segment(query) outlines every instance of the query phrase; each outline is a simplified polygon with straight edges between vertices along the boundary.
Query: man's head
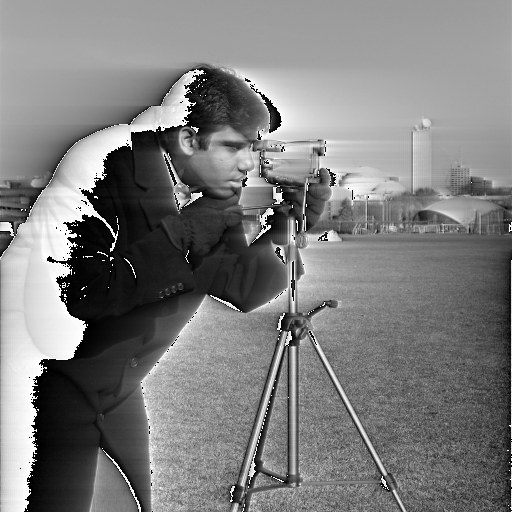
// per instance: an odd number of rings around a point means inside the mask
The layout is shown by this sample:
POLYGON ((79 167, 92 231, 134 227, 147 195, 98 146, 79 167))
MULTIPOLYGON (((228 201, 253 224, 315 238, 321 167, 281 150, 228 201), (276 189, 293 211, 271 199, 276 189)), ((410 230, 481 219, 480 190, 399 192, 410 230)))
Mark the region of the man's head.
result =
MULTIPOLYGON (((216 197, 223 198, 233 194, 241 185, 241 180, 254 166, 250 150, 251 142, 265 133, 277 128, 280 123, 280 116, 268 99, 260 93, 247 81, 230 70, 203 65, 194 70, 194 78, 186 87, 185 96, 189 106, 185 119, 186 125, 161 131, 159 135, 161 145, 171 156, 174 165, 181 179, 194 190, 216 197)), ((166 107, 170 102, 172 90, 161 105, 166 107)))
POLYGON ((177 172, 181 180, 190 187, 191 192, 201 192, 207 196, 219 199, 226 199, 241 192, 242 183, 248 172, 254 169, 255 164, 254 160, 255 156, 252 150, 252 142, 257 136, 257 131, 241 133, 228 126, 224 126, 208 134, 208 143, 206 148, 199 147, 199 143, 194 129, 186 127, 179 130, 177 144, 179 148, 172 157, 177 172))
POLYGON ((266 98, 257 93, 248 81, 237 75, 231 70, 220 68, 215 68, 205 65, 198 68, 201 72, 194 81, 190 84, 186 95, 191 104, 187 118, 187 125, 198 128, 199 140, 202 148, 207 147, 209 135, 222 127, 228 126, 240 133, 252 132, 256 131, 262 134, 269 131, 270 117, 268 108, 271 104, 266 98))

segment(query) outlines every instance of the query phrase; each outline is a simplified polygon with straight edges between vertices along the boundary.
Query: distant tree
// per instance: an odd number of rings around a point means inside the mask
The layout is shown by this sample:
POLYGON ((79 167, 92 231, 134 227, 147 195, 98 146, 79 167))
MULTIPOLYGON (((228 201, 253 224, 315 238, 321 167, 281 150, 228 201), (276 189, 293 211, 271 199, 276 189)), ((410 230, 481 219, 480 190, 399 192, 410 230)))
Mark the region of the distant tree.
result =
POLYGON ((512 188, 510 187, 494 187, 492 188, 486 188, 486 194, 489 195, 495 196, 500 195, 506 196, 508 195, 512 195, 512 188))
POLYGON ((342 221, 348 221, 352 220, 353 216, 353 211, 351 203, 351 201, 347 198, 343 200, 341 204, 341 208, 338 213, 338 219, 342 221))
MULTIPOLYGON (((413 219, 418 212, 433 203, 438 201, 438 198, 433 193, 423 194, 414 194, 410 192, 405 192, 390 198, 391 205, 390 214, 390 218, 392 222, 403 221, 409 221, 413 219)), ((421 189, 424 190, 428 190, 433 191, 433 189, 421 189)))
POLYGON ((427 187, 421 187, 423 188, 419 188, 415 191, 414 195, 419 196, 432 196, 440 194, 435 189, 427 187))
POLYGON ((456 195, 470 195, 471 193, 471 184, 469 183, 460 188, 458 194, 456 195))
POLYGON ((401 201, 408 198, 413 197, 414 197, 414 194, 409 191, 406 191, 399 194, 392 195, 387 198, 387 200, 392 201, 401 201))

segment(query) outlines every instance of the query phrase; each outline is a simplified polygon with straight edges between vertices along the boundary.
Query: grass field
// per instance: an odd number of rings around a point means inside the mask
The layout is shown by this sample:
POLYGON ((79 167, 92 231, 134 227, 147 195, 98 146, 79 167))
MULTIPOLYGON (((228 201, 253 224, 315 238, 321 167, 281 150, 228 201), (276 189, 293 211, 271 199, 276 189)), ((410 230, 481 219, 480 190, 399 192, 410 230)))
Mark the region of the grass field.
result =
MULTIPOLYGON (((339 299, 339 309, 327 309, 314 318, 314 331, 388 471, 397 478, 401 498, 408 511, 475 512, 510 510, 509 470, 510 366, 510 263, 512 240, 510 236, 414 235, 345 236, 342 243, 317 242, 301 252, 307 273, 299 284, 299 310, 308 311, 326 299, 339 299)), ((229 489, 236 481, 277 337, 277 318, 288 308, 285 294, 272 303, 244 316, 208 297, 195 318, 143 384, 151 425, 154 511, 229 511, 229 489)), ((304 479, 379 478, 379 474, 309 342, 304 342, 301 351, 301 472, 304 479)), ((398 511, 392 495, 378 486, 328 487, 258 493, 252 500, 251 511, 398 511)), ((286 387, 284 379, 279 389, 265 454, 266 465, 286 474, 286 387)))

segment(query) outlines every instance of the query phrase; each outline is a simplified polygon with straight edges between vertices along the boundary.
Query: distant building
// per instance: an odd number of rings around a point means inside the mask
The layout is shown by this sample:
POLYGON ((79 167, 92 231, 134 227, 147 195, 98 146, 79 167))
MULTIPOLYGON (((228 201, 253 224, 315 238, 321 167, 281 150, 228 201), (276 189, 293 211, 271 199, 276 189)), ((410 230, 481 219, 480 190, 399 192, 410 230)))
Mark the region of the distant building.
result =
POLYGON ((473 225, 474 231, 476 227, 475 223, 480 224, 479 229, 475 231, 482 233, 482 222, 487 224, 492 223, 497 225, 495 229, 495 233, 503 233, 504 223, 512 221, 512 212, 507 210, 496 203, 472 197, 460 197, 446 199, 432 204, 420 211, 415 215, 414 220, 429 221, 449 224, 455 222, 459 224, 468 226, 473 225))
POLYGON ((432 144, 431 121, 423 117, 421 125, 416 125, 412 132, 412 166, 411 173, 412 193, 421 188, 432 188, 432 144))
POLYGON ((398 181, 398 178, 391 179, 384 175, 380 170, 370 167, 359 167, 347 173, 338 181, 340 187, 348 192, 347 197, 354 200, 362 198, 368 199, 369 195, 380 200, 390 196, 399 195, 406 191, 406 187, 398 181))
POLYGON ((368 199, 381 200, 385 200, 395 196, 399 196, 407 191, 405 186, 398 181, 388 180, 388 181, 381 183, 374 188, 369 195, 368 199))
POLYGON ((492 181, 481 177, 473 176, 470 179, 470 183, 471 187, 470 190, 470 194, 473 196, 485 195, 487 191, 489 191, 492 187, 492 181))
POLYGON ((378 169, 371 167, 358 167, 345 174, 339 183, 342 188, 350 191, 352 200, 360 196, 370 194, 375 187, 381 183, 385 182, 387 179, 385 175, 378 169))
MULTIPOLYGON (((512 186, 512 179, 508 179, 510 180, 493 180, 492 182, 492 186, 495 188, 511 188, 512 186)), ((510 173, 512 177, 512 169, 510 173)))
MULTIPOLYGON (((15 233, 20 225, 27 219, 32 206, 43 189, 47 185, 51 178, 51 173, 44 176, 31 178, 19 176, 15 179, 0 182, 0 223, 10 223, 12 232, 15 233)), ((0 255, 3 251, 4 245, 0 242, 0 255)), ((6 230, 1 230, 4 234, 6 230)))
POLYGON ((346 198, 353 200, 364 199, 368 199, 385 200, 392 196, 399 195, 407 191, 405 186, 399 182, 397 177, 392 179, 384 175, 380 170, 370 167, 359 167, 354 169, 350 172, 346 172, 342 178, 337 181, 339 187, 341 191, 337 193, 339 199, 346 198))
POLYGON ((470 183, 470 170, 469 166, 464 165, 458 161, 457 163, 452 165, 450 172, 450 190, 452 195, 458 195, 463 193, 467 191, 467 188, 470 183))

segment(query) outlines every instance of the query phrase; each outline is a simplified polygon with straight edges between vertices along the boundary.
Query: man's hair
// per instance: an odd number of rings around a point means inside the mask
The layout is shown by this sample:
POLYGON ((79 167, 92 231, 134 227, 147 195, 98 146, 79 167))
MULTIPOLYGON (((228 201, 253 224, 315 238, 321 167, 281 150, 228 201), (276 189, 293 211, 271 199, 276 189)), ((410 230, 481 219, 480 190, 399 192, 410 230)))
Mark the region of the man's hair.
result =
POLYGON ((228 126, 239 132, 256 131, 265 132, 275 130, 280 124, 280 115, 271 102, 246 79, 239 76, 232 70, 203 64, 194 69, 202 71, 191 84, 187 86, 186 96, 191 104, 186 120, 187 125, 198 129, 198 141, 201 149, 207 149, 211 134, 223 126, 228 126))

